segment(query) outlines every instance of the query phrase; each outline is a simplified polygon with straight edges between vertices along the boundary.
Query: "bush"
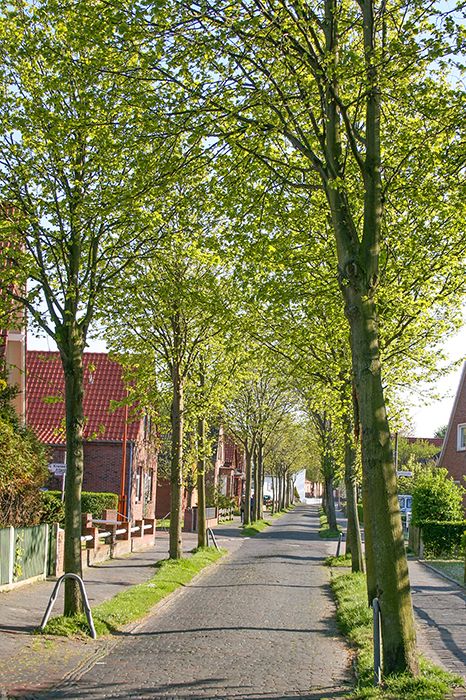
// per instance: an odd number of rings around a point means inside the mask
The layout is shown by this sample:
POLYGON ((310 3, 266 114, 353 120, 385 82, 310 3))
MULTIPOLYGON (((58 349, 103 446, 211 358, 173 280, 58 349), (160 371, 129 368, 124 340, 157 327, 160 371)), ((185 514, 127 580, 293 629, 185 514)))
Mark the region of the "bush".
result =
POLYGON ((63 526, 65 514, 64 505, 61 499, 61 492, 57 491, 43 491, 41 494, 41 501, 42 501, 40 518, 40 522, 49 524, 58 523, 63 526))
POLYGON ((456 485, 450 477, 446 469, 434 467, 424 469, 416 475, 412 491, 412 523, 418 527, 422 523, 434 521, 457 522, 463 519, 463 512, 462 497, 464 490, 461 486, 456 485))
POLYGON ((81 509, 83 513, 92 513, 95 518, 101 518, 104 510, 107 509, 118 509, 118 495, 113 493, 105 492, 97 493, 99 492, 87 492, 83 491, 82 494, 81 509))
POLYGON ((15 526, 27 526, 36 524, 39 520, 41 497, 40 489, 44 484, 48 477, 46 454, 45 450, 31 431, 22 429, 16 422, 11 422, 4 417, 0 417, 0 527, 15 526))
POLYGON ((429 557, 438 558, 442 556, 453 557, 462 555, 463 551, 462 540, 466 525, 466 521, 454 522, 442 522, 427 521, 420 524, 424 546, 424 556, 429 557))
MULTIPOLYGON (((81 498, 81 509, 82 513, 92 513, 95 518, 101 518, 105 509, 117 509, 118 505, 118 495, 113 493, 105 492, 89 492, 83 491, 81 498)), ((42 511, 41 522, 51 523, 55 522, 64 523, 64 505, 61 500, 61 491, 47 491, 41 493, 42 499, 42 511)))

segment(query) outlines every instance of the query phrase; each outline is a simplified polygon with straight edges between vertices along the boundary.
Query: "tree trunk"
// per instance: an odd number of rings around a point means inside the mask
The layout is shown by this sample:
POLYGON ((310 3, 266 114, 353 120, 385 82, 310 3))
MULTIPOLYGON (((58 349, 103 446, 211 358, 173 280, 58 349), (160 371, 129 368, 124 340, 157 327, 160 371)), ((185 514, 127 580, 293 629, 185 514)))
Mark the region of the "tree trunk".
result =
MULTIPOLYGON (((60 352, 65 381, 66 433, 66 470, 65 493, 65 531, 64 554, 64 573, 72 573, 82 576, 81 550, 81 496, 84 464, 83 445, 83 428, 84 424, 83 403, 83 356, 84 340, 77 328, 71 328, 68 332, 67 343, 60 348, 60 352)), ((82 611, 82 604, 79 586, 76 580, 65 579, 64 616, 72 616, 82 611)))
POLYGON ((252 450, 249 445, 250 444, 245 444, 245 473, 246 477, 245 486, 245 493, 244 516, 244 525, 249 525, 251 521, 251 503, 252 481, 252 450))
POLYGON ((343 416, 345 451, 345 483, 347 499, 347 520, 348 524, 347 533, 347 553, 349 544, 352 560, 352 572, 364 572, 364 565, 361 535, 357 507, 356 470, 356 452, 354 442, 352 427, 352 423, 348 415, 344 412, 343 416))
POLYGON ((272 500, 272 504, 271 511, 272 516, 276 511, 275 502, 276 495, 275 490, 275 478, 273 474, 271 476, 272 500))
POLYGON ((258 489, 256 503, 256 516, 258 520, 263 519, 263 502, 264 480, 263 448, 262 441, 259 441, 257 449, 257 460, 258 482, 258 489))
POLYGON ((336 516, 335 503, 333 495, 333 475, 328 473, 325 477, 325 488, 327 509, 326 512, 328 522, 330 529, 337 530, 337 521, 336 516))
POLYGON ((362 447, 364 502, 364 521, 366 537, 369 530, 369 543, 373 555, 375 591, 369 590, 370 595, 377 594, 381 606, 384 668, 387 673, 409 669, 414 673, 418 672, 415 650, 415 633, 407 562, 396 485, 396 476, 390 442, 390 433, 386 414, 381 377, 378 337, 378 320, 373 299, 348 285, 345 289, 346 313, 350 323, 353 367, 362 431, 362 447))
POLYGON ((258 458, 257 457, 257 447, 256 447, 253 454, 254 456, 254 465, 253 469, 254 479, 254 487, 253 506, 251 514, 251 518, 253 522, 257 520, 257 503, 259 488, 258 458))
POLYGON ((198 451, 197 474, 198 508, 198 519, 197 523, 198 533, 198 547, 203 547, 207 546, 206 515, 206 503, 205 480, 206 463, 205 448, 205 421, 203 417, 198 420, 198 451))
POLYGON ((173 393, 172 397, 171 420, 172 439, 171 444, 172 453, 171 458, 171 499, 169 545, 169 559, 180 559, 182 555, 182 526, 181 522, 182 514, 183 474, 183 442, 184 420, 184 396, 183 385, 179 366, 174 364, 172 372, 173 393))

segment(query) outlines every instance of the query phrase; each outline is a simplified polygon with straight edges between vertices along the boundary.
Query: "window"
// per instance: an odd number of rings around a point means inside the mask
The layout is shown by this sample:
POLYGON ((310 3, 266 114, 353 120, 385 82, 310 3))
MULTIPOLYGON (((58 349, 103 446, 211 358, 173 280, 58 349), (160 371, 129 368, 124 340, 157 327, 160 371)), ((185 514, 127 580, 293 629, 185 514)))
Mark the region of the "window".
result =
POLYGON ((141 502, 142 498, 142 488, 143 484, 142 473, 142 468, 141 466, 137 468, 136 474, 136 478, 135 491, 136 491, 135 498, 136 503, 137 503, 141 502))
POLYGON ((464 424, 459 424, 457 428, 457 451, 462 451, 466 450, 466 423, 462 423, 464 424))

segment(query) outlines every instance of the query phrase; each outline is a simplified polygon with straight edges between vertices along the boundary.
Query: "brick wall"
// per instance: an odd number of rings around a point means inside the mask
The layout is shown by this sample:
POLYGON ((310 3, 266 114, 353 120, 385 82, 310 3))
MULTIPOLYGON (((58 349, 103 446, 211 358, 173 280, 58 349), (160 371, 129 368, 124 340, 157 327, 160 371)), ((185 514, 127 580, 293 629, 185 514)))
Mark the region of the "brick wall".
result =
MULTIPOLYGON (((464 478, 466 475, 466 450, 457 450, 457 444, 458 424, 466 424, 466 366, 465 364, 462 374, 458 390, 444 445, 439 462, 439 466, 446 468, 454 480, 465 486, 464 478)), ((466 509, 466 494, 464 499, 465 511, 466 509)))

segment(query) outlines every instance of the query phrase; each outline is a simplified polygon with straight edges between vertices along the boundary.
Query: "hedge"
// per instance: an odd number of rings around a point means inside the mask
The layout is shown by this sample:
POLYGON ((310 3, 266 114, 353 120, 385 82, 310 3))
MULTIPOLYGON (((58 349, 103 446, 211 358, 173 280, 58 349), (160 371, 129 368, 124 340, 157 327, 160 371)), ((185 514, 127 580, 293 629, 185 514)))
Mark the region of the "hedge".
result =
POLYGON ((420 524, 424 546, 424 556, 429 557, 452 556, 462 556, 464 551, 462 543, 462 538, 466 528, 466 520, 464 521, 443 522, 439 521, 425 521, 420 524))
MULTIPOLYGON (((81 511, 84 513, 92 513, 95 518, 101 518, 102 514, 105 509, 117 509, 118 505, 118 495, 113 493, 105 492, 89 492, 83 491, 81 498, 81 511)), ((64 523, 64 505, 61 501, 61 491, 46 491, 42 493, 42 522, 46 522, 51 523, 55 522, 64 523)))

